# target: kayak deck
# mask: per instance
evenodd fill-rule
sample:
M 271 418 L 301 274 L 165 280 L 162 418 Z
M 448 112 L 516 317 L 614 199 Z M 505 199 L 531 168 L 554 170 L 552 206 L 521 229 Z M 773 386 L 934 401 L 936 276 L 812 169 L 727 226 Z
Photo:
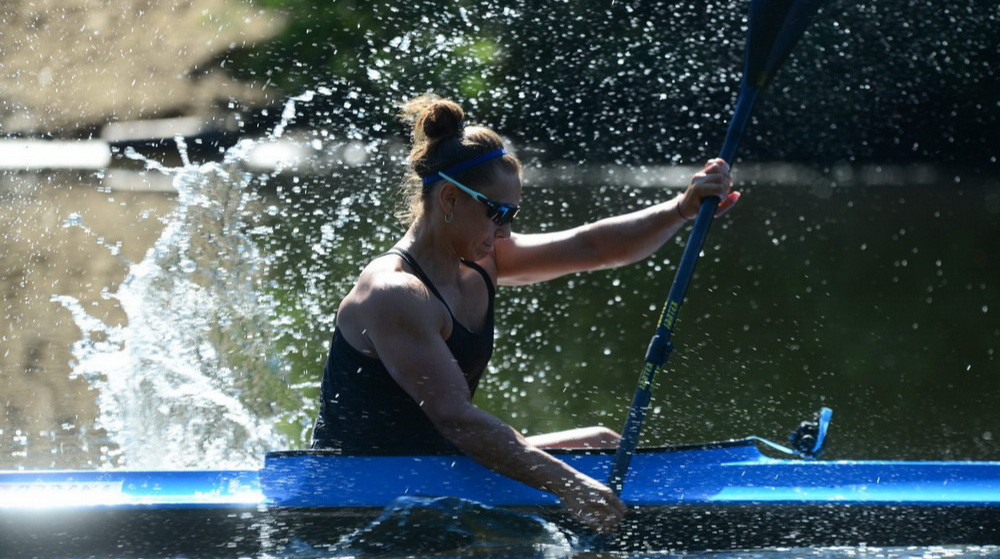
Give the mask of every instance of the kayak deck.
M 224 507 L 238 505 L 256 506 L 265 502 L 259 483 L 260 475 L 258 470 L 213 470 L 143 471 L 118 470 L 102 471 L 57 471 L 0 472 L 0 510 L 27 510 L 147 507 L 190 508 Z
M 635 454 L 621 497 L 631 506 L 785 504 L 957 506 L 1000 506 L 1000 462 L 842 461 L 789 460 L 764 457 L 751 439 L 692 446 L 646 449 Z M 383 507 L 399 495 L 451 495 L 500 506 L 541 506 L 558 504 L 554 496 L 503 477 L 462 456 L 384 457 L 343 456 L 323 451 L 288 451 L 268 454 L 261 475 L 261 487 L 272 503 L 287 507 Z M 610 466 L 612 452 L 552 452 L 578 470 L 597 479 L 606 479 Z

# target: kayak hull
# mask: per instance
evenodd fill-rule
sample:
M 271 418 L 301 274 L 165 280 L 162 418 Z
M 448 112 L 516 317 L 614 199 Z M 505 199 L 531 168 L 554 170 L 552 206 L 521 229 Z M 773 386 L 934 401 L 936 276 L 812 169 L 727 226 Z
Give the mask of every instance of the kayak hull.
M 830 461 L 777 459 L 764 456 L 752 439 L 687 446 L 646 449 L 635 454 L 621 494 L 626 503 L 640 507 L 674 505 L 852 505 L 987 506 L 1000 508 L 1000 462 L 870 461 Z M 383 507 L 400 495 L 451 495 L 496 506 L 521 507 L 557 505 L 556 497 L 506 478 L 462 456 L 344 456 L 328 451 L 288 451 L 268 453 L 260 477 L 261 488 L 271 503 L 287 507 Z M 599 480 L 607 479 L 613 451 L 555 451 L 551 452 L 576 469 Z
M 565 533 L 587 540 L 588 532 L 568 517 L 553 496 L 498 475 L 462 456 L 377 457 L 341 456 L 327 452 L 293 451 L 268 454 L 261 470 L 155 472 L 145 471 L 78 471 L 0 472 L 0 557 L 47 557 L 166 556 L 212 557 L 284 552 L 289 546 L 334 547 L 344 536 L 366 528 L 401 496 L 449 496 L 487 505 L 461 509 L 460 516 L 473 517 L 477 526 L 510 519 L 497 511 L 517 511 L 545 518 Z M 600 548 L 628 550 L 734 549 L 778 546 L 1000 544 L 1000 462 L 813 461 L 776 459 L 763 456 L 750 439 L 703 445 L 642 450 L 635 455 L 622 496 L 631 509 L 621 530 L 599 541 Z M 563 452 L 558 457 L 599 480 L 606 477 L 613 456 L 606 452 Z M 410 528 L 441 532 L 440 526 Z

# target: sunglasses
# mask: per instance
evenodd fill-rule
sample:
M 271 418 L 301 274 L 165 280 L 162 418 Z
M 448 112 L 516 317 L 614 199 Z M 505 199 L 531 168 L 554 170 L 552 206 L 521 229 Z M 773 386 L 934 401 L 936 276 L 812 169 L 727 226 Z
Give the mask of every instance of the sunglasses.
M 476 191 L 464 185 L 442 172 L 438 172 L 441 177 L 486 206 L 486 216 L 500 226 L 511 224 L 520 210 L 519 206 L 495 201 Z

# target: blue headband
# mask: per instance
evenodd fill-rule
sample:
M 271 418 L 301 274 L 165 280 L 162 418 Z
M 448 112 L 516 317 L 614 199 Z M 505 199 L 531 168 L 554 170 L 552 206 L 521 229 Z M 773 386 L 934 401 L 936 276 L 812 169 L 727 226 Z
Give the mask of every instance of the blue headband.
M 431 174 L 422 178 L 423 184 L 425 188 L 437 181 L 442 180 L 440 173 L 443 172 L 449 175 L 454 175 L 485 162 L 504 155 L 508 152 L 504 148 L 500 148 L 495 150 L 485 153 L 475 158 L 455 165 L 449 168 Z

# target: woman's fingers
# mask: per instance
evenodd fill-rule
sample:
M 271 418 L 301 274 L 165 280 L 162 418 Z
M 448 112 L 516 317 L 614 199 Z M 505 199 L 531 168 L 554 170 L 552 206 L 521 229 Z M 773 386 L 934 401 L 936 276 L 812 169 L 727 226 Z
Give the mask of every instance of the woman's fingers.
M 625 505 L 616 497 L 613 494 L 610 499 L 598 499 L 591 503 L 593 506 L 588 510 L 580 515 L 580 519 L 597 532 L 602 533 L 607 533 L 613 531 L 623 520 L 626 509 Z
M 730 192 L 727 196 L 723 198 L 718 206 L 714 215 L 717 217 L 726 213 L 737 203 L 741 196 L 741 192 Z
M 701 171 L 695 174 L 685 192 L 681 203 L 683 207 L 680 212 L 682 217 L 696 215 L 703 200 L 708 197 L 716 197 L 721 199 L 715 215 L 721 215 L 727 212 L 740 198 L 740 194 L 732 191 L 733 182 L 730 173 L 730 166 L 722 158 L 715 158 L 707 162 Z
M 575 517 L 592 529 L 600 533 L 606 533 L 615 529 L 623 519 L 627 508 L 623 501 L 607 487 L 591 479 L 585 479 L 581 484 L 573 487 L 569 494 L 563 496 L 564 503 Z
M 727 174 L 729 173 L 730 169 L 729 165 L 724 159 L 718 158 L 713 158 L 708 161 L 705 166 L 706 171 L 709 167 L 720 169 Z
M 717 196 L 724 199 L 729 193 L 732 187 L 732 180 L 729 170 L 728 164 L 722 159 L 713 159 L 708 162 L 703 170 L 695 175 L 692 181 L 692 185 L 698 190 L 701 198 L 708 196 Z

